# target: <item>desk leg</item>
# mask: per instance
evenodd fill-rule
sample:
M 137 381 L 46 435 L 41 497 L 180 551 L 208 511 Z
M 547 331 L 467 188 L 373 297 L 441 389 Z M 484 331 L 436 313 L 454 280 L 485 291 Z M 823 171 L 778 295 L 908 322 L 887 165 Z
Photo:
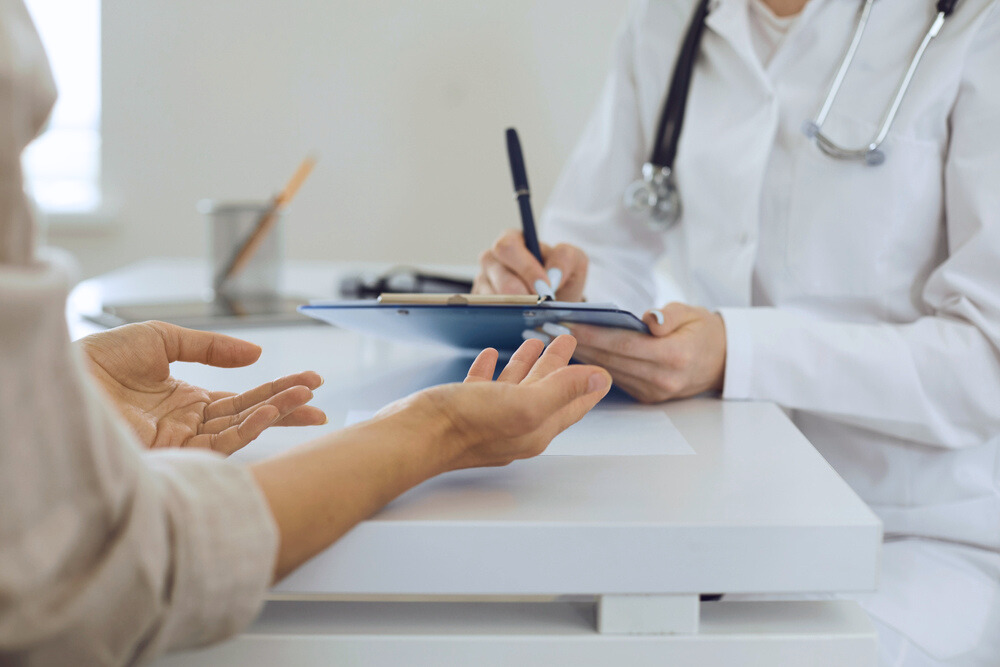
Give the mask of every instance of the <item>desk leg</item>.
M 603 634 L 629 634 L 648 635 L 671 634 L 694 634 L 698 632 L 700 612 L 700 597 L 696 594 L 691 595 L 603 595 L 599 597 L 597 607 L 597 630 Z

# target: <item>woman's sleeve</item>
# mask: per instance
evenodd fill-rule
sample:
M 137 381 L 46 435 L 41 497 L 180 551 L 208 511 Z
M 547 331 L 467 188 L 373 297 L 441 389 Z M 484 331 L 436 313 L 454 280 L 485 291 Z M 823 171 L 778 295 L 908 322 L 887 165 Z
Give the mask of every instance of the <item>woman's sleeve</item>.
M 948 256 L 930 276 L 921 294 L 927 315 L 911 323 L 873 325 L 840 323 L 775 309 L 721 309 L 727 329 L 727 364 L 724 395 L 728 398 L 763 399 L 930 445 L 948 447 L 974 446 L 1000 433 L 1000 123 L 996 120 L 1000 102 L 1000 12 L 994 6 L 968 54 L 957 100 L 950 117 L 951 135 L 945 171 L 945 186 Z
M 625 189 L 639 174 L 646 157 L 634 71 L 636 33 L 645 16 L 645 2 L 635 2 L 615 43 L 612 69 L 606 80 L 596 108 L 561 174 L 544 212 L 541 227 L 543 238 L 550 243 L 564 242 L 580 247 L 591 258 L 585 292 L 589 301 L 612 301 L 627 310 L 641 312 L 653 306 L 656 299 L 654 269 L 663 251 L 662 235 L 631 219 L 623 208 L 622 200 Z
M 64 315 L 67 281 L 59 267 L 43 265 L 32 268 L 0 267 L 0 551 L 0 663 L 31 664 L 126 664 L 172 649 L 218 641 L 236 633 L 255 617 L 270 582 L 277 549 L 277 531 L 265 499 L 248 471 L 211 452 L 183 450 L 146 453 L 93 386 L 69 340 Z

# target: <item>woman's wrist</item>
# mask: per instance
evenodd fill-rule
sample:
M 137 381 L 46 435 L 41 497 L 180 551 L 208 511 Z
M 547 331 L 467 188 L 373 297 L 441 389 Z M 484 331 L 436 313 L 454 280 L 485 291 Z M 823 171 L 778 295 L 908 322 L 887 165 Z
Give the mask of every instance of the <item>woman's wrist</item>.
M 443 472 L 453 469 L 456 456 L 448 417 L 418 395 L 400 401 L 373 419 L 335 432 L 277 456 L 254 463 L 250 468 L 267 500 L 282 536 L 275 568 L 275 579 L 279 579 L 407 490 Z
M 456 428 L 447 413 L 434 398 L 434 390 L 430 389 L 410 396 L 395 405 L 387 414 L 375 417 L 379 427 L 390 429 L 386 436 L 400 442 L 405 442 L 408 449 L 420 451 L 418 460 L 427 465 L 428 478 L 458 468 L 468 448 L 468 444 Z

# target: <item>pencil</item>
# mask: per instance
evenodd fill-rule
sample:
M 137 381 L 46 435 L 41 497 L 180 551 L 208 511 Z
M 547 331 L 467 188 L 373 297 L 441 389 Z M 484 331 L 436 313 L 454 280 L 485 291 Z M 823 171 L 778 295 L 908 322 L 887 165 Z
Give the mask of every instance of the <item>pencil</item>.
M 219 290 L 231 278 L 243 270 L 270 232 L 277 220 L 278 214 L 293 198 L 316 164 L 316 158 L 310 155 L 305 158 L 282 191 L 273 198 L 267 208 L 261 216 L 256 226 L 245 242 L 234 253 L 233 257 L 227 266 L 217 277 L 215 281 L 215 289 Z

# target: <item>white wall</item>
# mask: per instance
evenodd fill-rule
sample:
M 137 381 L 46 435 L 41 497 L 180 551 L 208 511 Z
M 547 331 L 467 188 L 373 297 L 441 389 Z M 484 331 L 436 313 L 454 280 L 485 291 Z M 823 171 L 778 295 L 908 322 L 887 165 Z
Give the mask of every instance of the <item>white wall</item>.
M 307 152 L 318 151 L 320 164 L 288 210 L 285 245 L 289 257 L 468 263 L 504 229 L 518 225 L 502 131 L 513 124 L 521 134 L 537 209 L 543 205 L 596 100 L 609 63 L 611 46 L 626 5 L 619 0 L 424 0 L 416 3 L 402 0 L 105 0 L 103 4 L 103 153 L 105 190 L 114 225 L 100 236 L 51 230 L 49 240 L 76 253 L 87 276 L 154 255 L 202 255 L 205 231 L 194 204 L 201 198 L 265 199 L 279 189 Z

